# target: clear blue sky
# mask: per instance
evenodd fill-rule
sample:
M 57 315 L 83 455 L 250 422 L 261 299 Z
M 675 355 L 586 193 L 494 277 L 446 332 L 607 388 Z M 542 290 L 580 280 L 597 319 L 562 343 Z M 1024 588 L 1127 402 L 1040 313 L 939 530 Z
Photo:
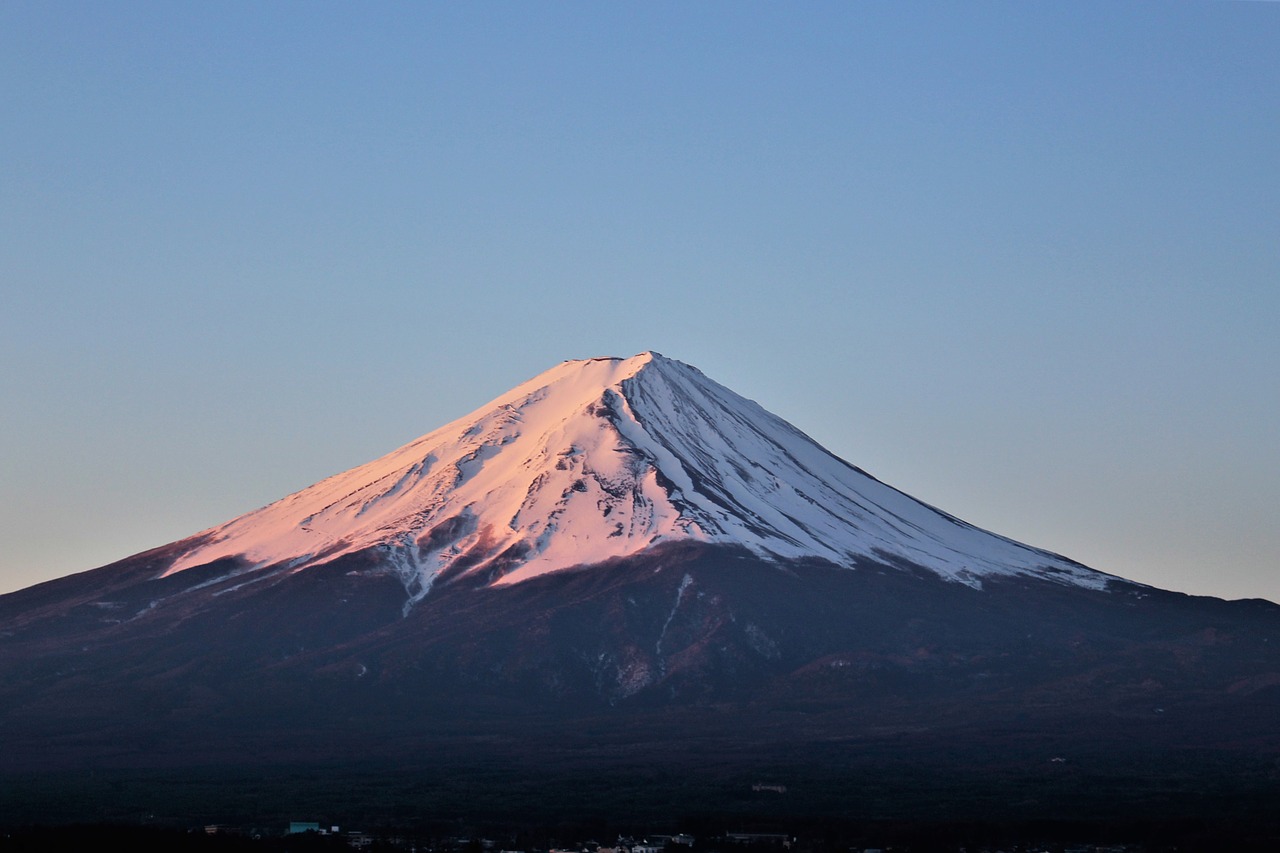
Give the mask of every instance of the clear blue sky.
M 1195 593 L 1280 598 L 1280 3 L 1141 3 L 80 3 L 8 1 L 0 13 L 0 592 L 109 562 L 223 521 L 397 447 L 563 359 L 659 349 L 762 403 L 873 475 L 971 522 L 1140 581 Z

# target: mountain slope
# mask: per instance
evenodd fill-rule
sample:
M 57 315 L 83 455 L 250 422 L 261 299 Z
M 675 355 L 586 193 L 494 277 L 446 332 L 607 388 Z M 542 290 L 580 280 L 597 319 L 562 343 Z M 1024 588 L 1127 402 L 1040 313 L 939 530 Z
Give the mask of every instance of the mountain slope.
M 7 735 L 0 768 L 0 822 L 67 820 L 66 804 L 90 767 L 104 780 L 151 780 L 96 788 L 87 814 L 129 820 L 137 812 L 212 823 L 245 808 L 240 785 L 275 787 L 258 808 L 287 808 L 302 800 L 333 814 L 354 815 L 394 799 L 407 812 L 537 821 L 580 816 L 584 804 L 613 821 L 699 812 L 884 816 L 1159 819 L 1268 813 L 1280 791 L 1280 635 L 1280 608 L 1268 603 L 1199 599 L 1118 582 L 1106 591 L 1018 576 L 992 576 L 980 590 L 929 573 L 865 561 L 854 572 L 822 561 L 762 560 L 741 547 L 674 541 L 626 558 L 500 585 L 441 584 L 405 615 L 403 586 L 366 551 L 246 586 L 218 564 L 156 579 L 157 561 L 130 561 L 0 600 L 0 725 Z M 761 777 L 787 785 L 796 795 L 767 803 L 742 798 Z
M 387 455 L 198 535 L 167 571 L 178 572 L 225 558 L 241 560 L 240 570 L 294 571 L 370 547 L 382 549 L 415 600 L 441 578 L 469 572 L 490 581 L 511 583 L 549 571 L 634 554 L 662 542 L 688 540 L 744 546 L 762 558 L 819 557 L 843 566 L 867 557 L 922 566 L 946 578 L 977 586 L 988 575 L 1029 574 L 1100 589 L 1108 578 L 1066 559 L 980 530 L 894 490 L 830 454 L 791 425 L 680 362 L 647 352 L 631 358 L 563 362 L 476 411 Z

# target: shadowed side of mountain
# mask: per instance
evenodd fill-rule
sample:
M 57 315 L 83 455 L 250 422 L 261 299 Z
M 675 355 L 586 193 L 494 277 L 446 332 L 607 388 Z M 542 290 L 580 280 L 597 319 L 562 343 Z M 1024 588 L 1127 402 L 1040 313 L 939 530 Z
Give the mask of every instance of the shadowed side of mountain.
M 1280 743 L 1280 656 L 1271 640 L 1280 628 L 1280 608 L 1265 602 L 1224 602 L 1134 587 L 1101 592 L 1018 577 L 977 589 L 868 561 L 850 571 L 817 561 L 770 564 L 739 548 L 678 543 L 606 565 L 554 573 L 512 586 L 476 588 L 463 582 L 439 588 L 404 615 L 405 590 L 361 554 L 281 577 L 252 592 L 229 581 L 175 594 L 132 620 L 89 625 L 55 615 L 12 629 L 1 671 L 5 729 L 21 737 L 2 761 L 12 769 L 75 765 L 176 766 L 189 762 L 319 761 L 456 751 L 461 744 L 609 760 L 607 743 L 630 752 L 720 742 L 746 754 L 888 736 L 960 737 L 1012 727 L 1048 745 L 1086 737 L 1104 744 L 1112 735 L 1156 750 L 1168 747 L 1275 751 Z

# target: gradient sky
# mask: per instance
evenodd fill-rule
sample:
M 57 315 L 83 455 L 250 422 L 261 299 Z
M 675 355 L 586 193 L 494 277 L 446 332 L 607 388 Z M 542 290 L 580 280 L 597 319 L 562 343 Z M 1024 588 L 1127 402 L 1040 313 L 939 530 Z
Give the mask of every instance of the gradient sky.
M 755 399 L 882 480 L 976 524 L 1133 579 L 1190 593 L 1280 599 L 1280 3 L 1063 3 L 77 3 L 6 0 L 0 21 L 0 592 L 100 565 L 209 527 L 400 446 L 564 359 L 658 350 Z

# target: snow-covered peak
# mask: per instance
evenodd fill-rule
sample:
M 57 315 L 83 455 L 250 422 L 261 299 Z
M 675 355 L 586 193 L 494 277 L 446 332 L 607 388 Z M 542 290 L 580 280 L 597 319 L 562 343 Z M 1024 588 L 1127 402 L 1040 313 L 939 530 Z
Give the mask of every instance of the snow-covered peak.
M 627 359 L 603 358 L 563 362 L 460 419 L 392 452 L 192 538 L 193 547 L 170 566 L 170 574 L 226 557 L 239 557 L 254 569 L 297 571 L 354 551 L 380 547 L 413 595 L 424 595 L 442 574 L 479 572 L 499 583 L 512 583 L 546 572 L 633 554 L 665 541 L 684 539 L 741 545 L 766 558 L 817 557 L 848 565 L 862 558 L 904 560 L 973 586 L 990 574 L 1025 574 L 1089 586 L 1103 586 L 1108 577 L 1058 556 L 985 532 L 906 496 L 835 457 L 791 425 L 684 364 L 648 351 Z

